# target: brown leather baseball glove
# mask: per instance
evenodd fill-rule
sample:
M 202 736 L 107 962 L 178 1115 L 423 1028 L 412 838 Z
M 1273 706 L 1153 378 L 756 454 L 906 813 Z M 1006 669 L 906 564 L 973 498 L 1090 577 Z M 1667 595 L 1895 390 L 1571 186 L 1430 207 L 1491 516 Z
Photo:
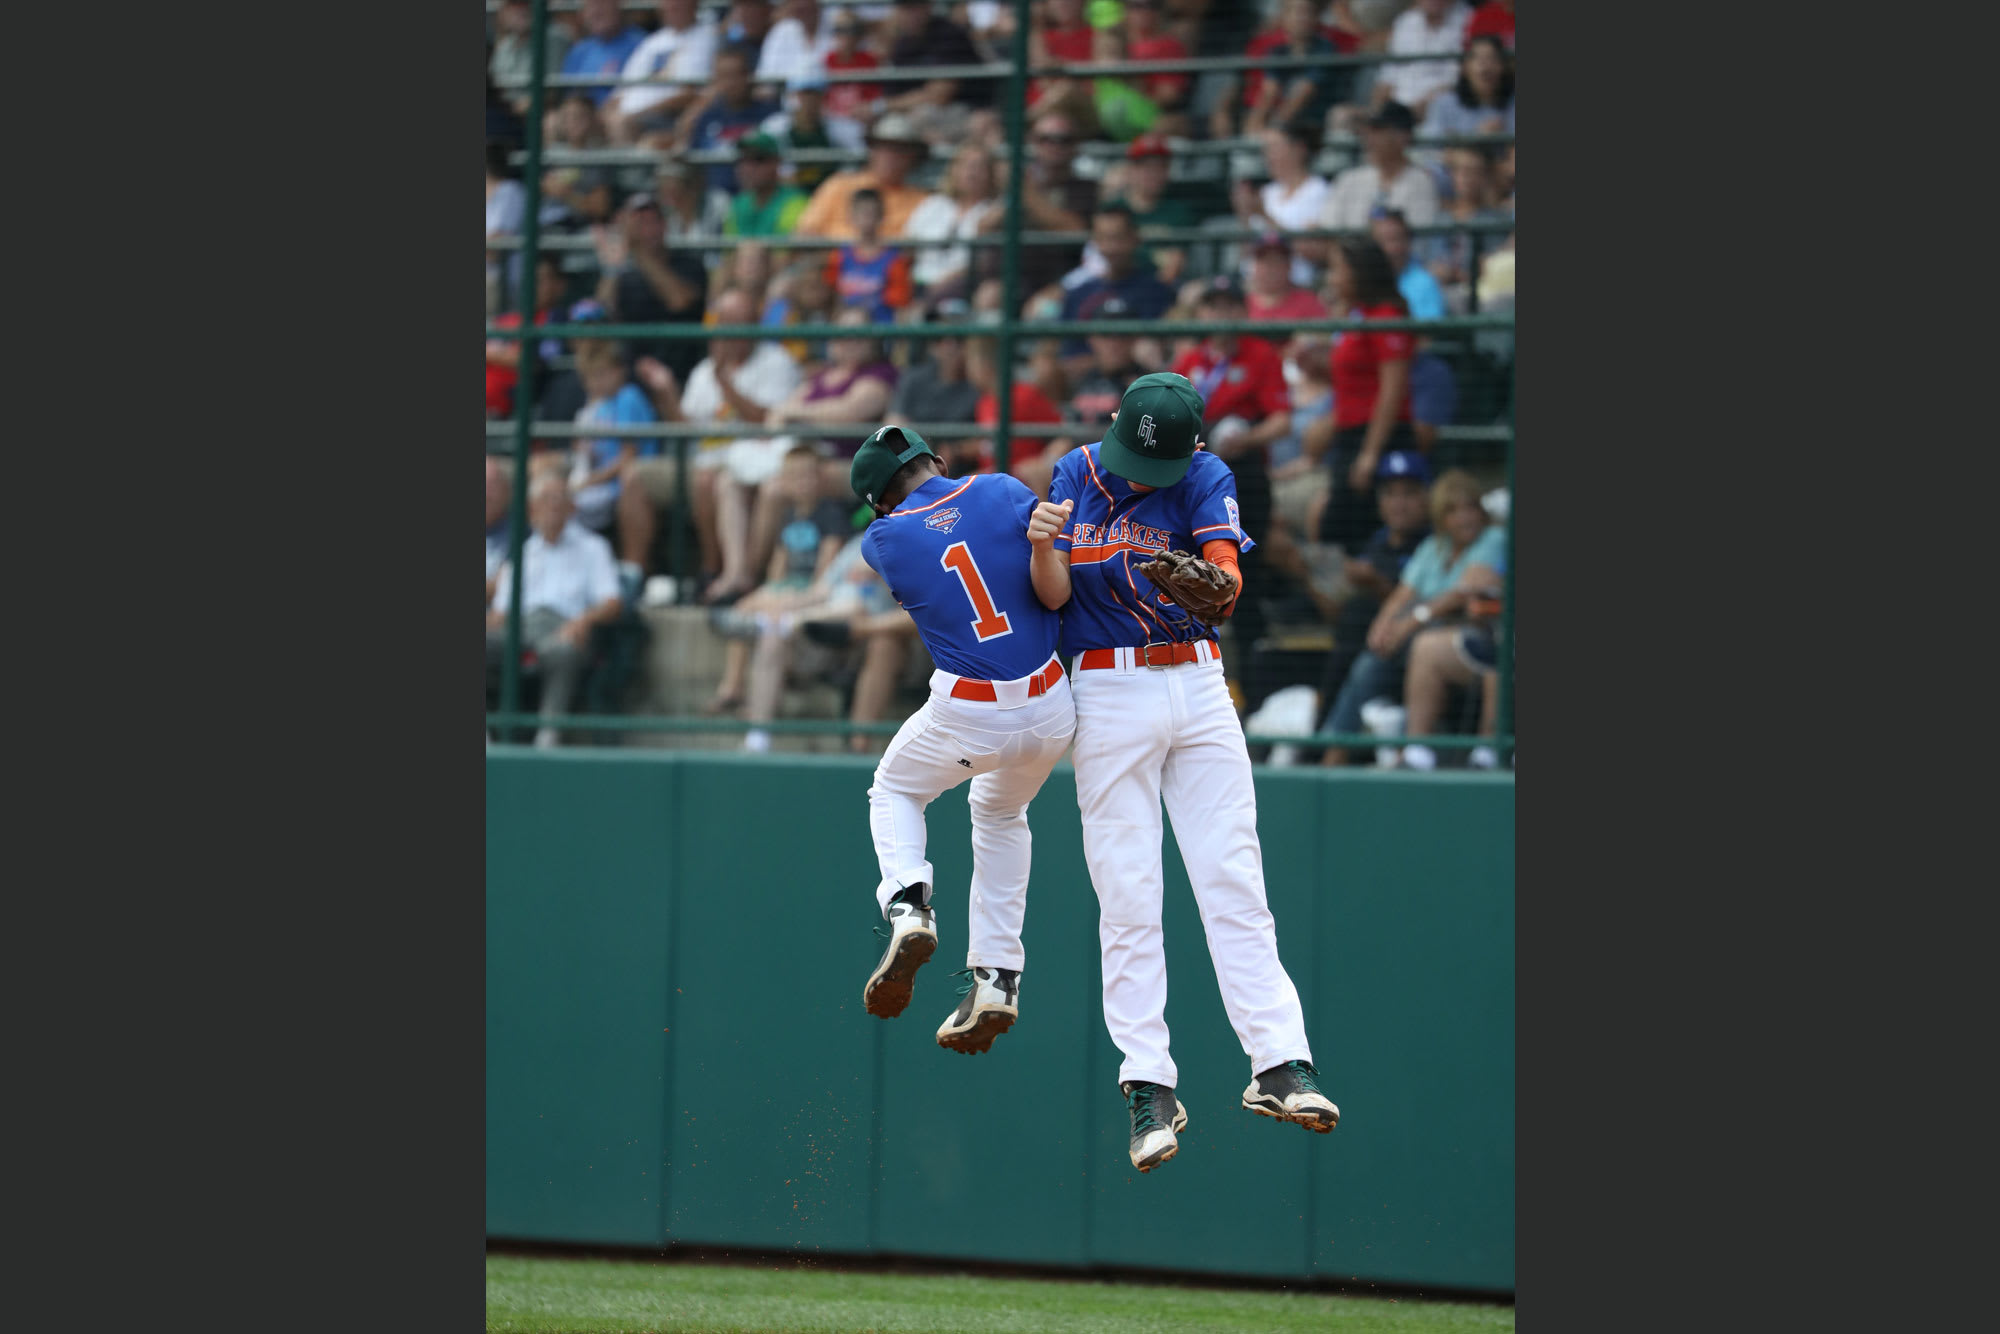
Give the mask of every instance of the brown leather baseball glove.
M 1162 594 L 1210 629 L 1225 617 L 1238 591 L 1237 583 L 1227 570 L 1209 561 L 1182 551 L 1168 549 L 1137 567 Z

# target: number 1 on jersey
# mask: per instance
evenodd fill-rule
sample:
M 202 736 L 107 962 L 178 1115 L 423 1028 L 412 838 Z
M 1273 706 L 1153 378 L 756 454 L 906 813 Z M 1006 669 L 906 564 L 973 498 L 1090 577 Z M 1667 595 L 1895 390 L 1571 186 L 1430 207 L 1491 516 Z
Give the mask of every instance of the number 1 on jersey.
M 941 565 L 958 577 L 976 614 L 971 626 L 978 640 L 984 641 L 1011 634 L 1011 625 L 1006 614 L 996 609 L 967 543 L 959 541 L 946 549 L 941 558 Z

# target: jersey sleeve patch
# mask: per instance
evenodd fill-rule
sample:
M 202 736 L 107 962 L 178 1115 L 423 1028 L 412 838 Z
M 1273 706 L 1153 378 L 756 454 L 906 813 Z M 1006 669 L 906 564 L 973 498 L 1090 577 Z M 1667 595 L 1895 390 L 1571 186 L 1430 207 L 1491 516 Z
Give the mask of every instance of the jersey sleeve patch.
M 1234 474 L 1217 459 L 1214 465 L 1205 467 L 1201 486 L 1188 518 L 1190 535 L 1197 549 L 1205 541 L 1223 539 L 1235 540 L 1241 550 L 1250 551 L 1256 544 L 1242 528 L 1240 506 L 1234 491 Z

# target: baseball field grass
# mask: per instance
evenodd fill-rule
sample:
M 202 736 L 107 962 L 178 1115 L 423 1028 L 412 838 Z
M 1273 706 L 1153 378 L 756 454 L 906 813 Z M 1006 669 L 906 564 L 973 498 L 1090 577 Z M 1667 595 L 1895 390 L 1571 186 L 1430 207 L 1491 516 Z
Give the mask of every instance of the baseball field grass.
M 1199 1334 L 1219 1332 L 1336 1331 L 1343 1334 L 1429 1334 L 1433 1331 L 1513 1331 L 1513 1307 L 1330 1295 L 943 1275 L 903 1275 L 802 1268 L 777 1269 L 625 1260 L 487 1255 L 486 1304 L 488 1334 L 606 1334 L 645 1331 L 703 1334 L 754 1330 L 762 1334 L 860 1334 L 865 1331 L 965 1334 Z

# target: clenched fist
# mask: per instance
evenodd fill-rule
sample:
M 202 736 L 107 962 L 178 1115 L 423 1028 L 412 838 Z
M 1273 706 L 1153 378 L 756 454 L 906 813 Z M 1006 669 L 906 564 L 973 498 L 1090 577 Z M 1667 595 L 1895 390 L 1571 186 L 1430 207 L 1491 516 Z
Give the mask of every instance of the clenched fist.
M 1032 515 L 1026 534 L 1033 545 L 1048 546 L 1067 524 L 1074 505 L 1073 500 L 1066 500 L 1059 505 L 1043 502 L 1038 503 Z

